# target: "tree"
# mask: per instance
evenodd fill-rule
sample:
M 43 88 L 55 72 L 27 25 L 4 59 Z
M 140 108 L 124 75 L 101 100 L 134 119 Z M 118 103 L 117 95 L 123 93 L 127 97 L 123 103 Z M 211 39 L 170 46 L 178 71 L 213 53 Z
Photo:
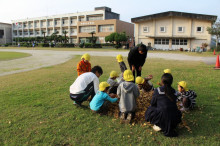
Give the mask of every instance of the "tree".
M 95 43 L 97 38 L 95 37 L 94 36 L 95 33 L 96 35 L 95 31 L 91 31 L 93 32 L 88 33 L 92 35 L 91 41 L 94 45 Z
M 107 42 L 114 43 L 115 41 L 116 45 L 116 49 L 117 48 L 121 47 L 121 43 L 124 42 L 126 42 L 128 38 L 127 37 L 125 32 L 121 33 L 113 32 L 115 33 L 112 33 L 108 36 L 105 37 L 105 41 Z
M 207 27 L 207 30 L 209 34 L 216 36 L 216 49 L 218 49 L 218 44 L 220 36 L 220 20 L 216 21 L 212 26 L 213 27 Z
M 65 30 L 64 32 L 63 30 L 64 38 L 64 42 L 66 45 L 67 41 L 67 36 L 66 36 L 68 32 Z
M 44 30 L 42 33 L 44 36 L 44 43 L 46 43 L 45 40 L 46 42 L 45 36 L 46 32 Z

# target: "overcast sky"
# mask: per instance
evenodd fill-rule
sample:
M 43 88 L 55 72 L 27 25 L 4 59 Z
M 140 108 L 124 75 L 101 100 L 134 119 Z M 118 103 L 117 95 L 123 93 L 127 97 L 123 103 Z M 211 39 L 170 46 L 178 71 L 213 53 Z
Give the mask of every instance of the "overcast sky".
M 220 0 L 0 0 L 0 22 L 11 23 L 11 20 L 44 16 L 59 14 L 71 13 L 89 11 L 93 11 L 95 7 L 106 6 L 112 8 L 112 11 L 120 14 L 120 19 L 124 21 L 131 22 L 131 18 L 136 17 L 157 13 L 168 11 L 177 11 L 195 13 L 212 15 L 216 15 L 220 17 Z

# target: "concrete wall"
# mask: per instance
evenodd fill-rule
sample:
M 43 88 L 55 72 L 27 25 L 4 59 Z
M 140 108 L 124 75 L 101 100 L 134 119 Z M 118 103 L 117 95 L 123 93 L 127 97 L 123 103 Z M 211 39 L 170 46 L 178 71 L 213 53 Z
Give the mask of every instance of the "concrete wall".
M 3 30 L 4 32 L 3 38 L 0 38 L 0 44 L 12 43 L 10 42 L 12 42 L 12 25 L 11 24 L 1 23 L 0 24 L 0 30 Z

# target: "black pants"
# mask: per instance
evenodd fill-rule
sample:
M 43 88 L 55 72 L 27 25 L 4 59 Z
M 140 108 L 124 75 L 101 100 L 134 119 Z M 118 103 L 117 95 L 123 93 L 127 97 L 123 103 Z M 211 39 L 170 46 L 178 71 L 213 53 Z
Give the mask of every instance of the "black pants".
M 141 71 L 139 71 L 139 67 L 141 66 L 135 66 L 135 70 L 134 71 L 132 71 L 134 78 L 135 81 L 135 71 L 136 71 L 136 77 L 139 76 L 141 76 Z M 130 70 L 132 70 L 132 65 L 128 65 L 130 66 Z
M 84 93 L 76 94 L 71 94 L 70 92 L 70 98 L 78 104 L 80 104 L 84 101 L 86 101 L 91 95 L 91 101 L 92 99 L 95 95 L 94 89 L 94 85 L 92 81 L 91 84 L 90 82 L 84 90 Z

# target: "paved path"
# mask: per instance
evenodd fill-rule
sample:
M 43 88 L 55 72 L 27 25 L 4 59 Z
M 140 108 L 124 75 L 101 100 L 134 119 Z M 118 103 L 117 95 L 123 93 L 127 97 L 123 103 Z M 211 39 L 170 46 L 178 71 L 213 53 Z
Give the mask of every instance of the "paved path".
M 86 52 L 84 51 L 63 51 L 43 50 L 29 50 L 9 49 L 0 49 L 0 51 L 15 52 L 21 52 L 28 53 L 32 54 L 32 56 L 19 59 L 17 59 L 6 61 L 0 61 L 0 76 L 27 71 L 36 69 L 40 68 L 54 65 L 63 63 L 74 57 L 74 55 L 81 55 L 85 53 Z M 178 54 L 166 53 L 148 53 L 148 58 L 160 58 L 172 60 L 195 61 L 199 61 L 204 62 L 207 64 L 215 64 L 216 57 L 204 57 L 190 56 Z M 118 54 L 122 54 L 123 56 L 127 56 L 129 52 L 125 52 L 103 51 L 85 51 L 90 53 L 90 55 L 95 56 L 112 56 L 114 57 L 118 55 Z

